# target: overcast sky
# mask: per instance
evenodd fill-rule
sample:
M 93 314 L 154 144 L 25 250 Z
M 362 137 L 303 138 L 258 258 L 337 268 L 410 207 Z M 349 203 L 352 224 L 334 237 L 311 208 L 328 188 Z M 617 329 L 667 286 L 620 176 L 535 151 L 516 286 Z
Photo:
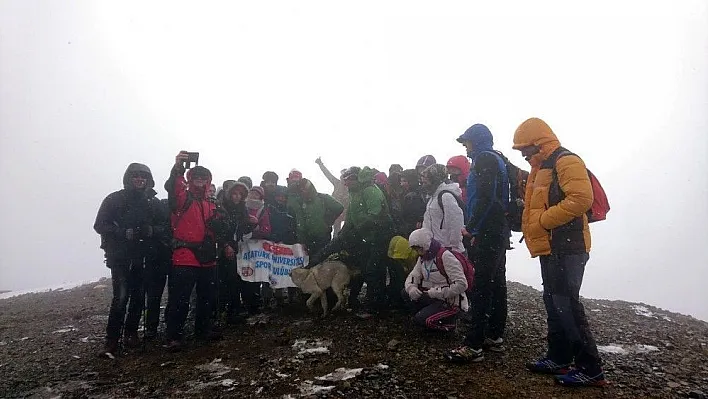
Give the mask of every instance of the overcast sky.
M 313 162 L 320 155 L 333 172 L 352 165 L 371 165 L 386 171 L 392 162 L 411 168 L 419 157 L 430 152 L 442 163 L 464 150 L 454 139 L 473 123 L 486 123 L 494 133 L 496 146 L 520 166 L 529 167 L 511 148 L 514 129 L 528 116 L 545 118 L 565 146 L 580 155 L 606 188 L 612 208 L 607 221 L 592 225 L 593 247 L 582 291 L 583 296 L 640 301 L 708 320 L 708 234 L 705 226 L 708 221 L 708 4 L 704 1 L 630 1 L 480 3 L 356 2 L 231 2 L 183 5 L 172 2 L 64 2 L 9 0 L 0 2 L 0 179 L 5 187 L 0 198 L 0 289 L 24 289 L 108 276 L 93 223 L 100 202 L 109 193 L 122 188 L 122 175 L 129 162 L 142 162 L 151 167 L 160 192 L 178 150 L 200 151 L 200 163 L 211 169 L 217 182 L 249 174 L 257 183 L 264 170 L 276 170 L 283 180 L 291 168 L 299 168 L 324 193 L 332 190 Z M 538 261 L 530 258 L 524 245 L 509 253 L 507 278 L 541 288 Z

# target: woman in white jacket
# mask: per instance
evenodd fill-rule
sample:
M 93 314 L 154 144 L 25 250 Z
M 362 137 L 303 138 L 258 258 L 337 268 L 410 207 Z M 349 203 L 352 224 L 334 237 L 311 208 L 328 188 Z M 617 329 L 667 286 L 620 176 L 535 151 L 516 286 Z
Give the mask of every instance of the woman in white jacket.
M 462 192 L 458 184 L 446 181 L 447 171 L 445 166 L 437 164 L 425 169 L 421 175 L 421 183 L 424 191 L 431 196 L 428 201 L 422 225 L 423 228 L 431 231 L 434 239 L 438 241 L 445 247 L 464 253 L 465 249 L 462 241 L 462 230 L 465 224 L 463 210 L 458 202 L 462 197 Z
M 434 239 L 430 230 L 424 229 L 417 229 L 410 235 L 409 244 L 420 256 L 415 266 L 406 279 L 405 288 L 405 296 L 410 301 L 415 313 L 413 321 L 424 327 L 435 330 L 450 331 L 454 329 L 457 315 L 461 311 L 466 311 L 468 307 L 467 298 L 464 294 L 468 287 L 467 281 L 461 264 L 455 256 Z M 440 249 L 444 249 L 441 258 L 445 274 L 441 273 L 437 260 Z

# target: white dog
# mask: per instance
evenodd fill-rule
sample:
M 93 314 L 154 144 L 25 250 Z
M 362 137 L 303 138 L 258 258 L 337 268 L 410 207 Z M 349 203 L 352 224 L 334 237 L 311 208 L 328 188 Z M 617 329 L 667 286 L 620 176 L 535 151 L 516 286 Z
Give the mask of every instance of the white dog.
M 349 284 L 351 277 L 350 272 L 346 265 L 339 261 L 326 261 L 311 268 L 295 268 L 290 272 L 290 276 L 294 284 L 300 288 L 303 292 L 311 294 L 306 303 L 309 309 L 314 312 L 314 302 L 319 298 L 324 312 L 322 316 L 327 316 L 328 312 L 328 303 L 327 296 L 325 291 L 331 287 L 336 295 L 338 300 L 332 311 L 346 307 L 347 299 L 343 293 Z

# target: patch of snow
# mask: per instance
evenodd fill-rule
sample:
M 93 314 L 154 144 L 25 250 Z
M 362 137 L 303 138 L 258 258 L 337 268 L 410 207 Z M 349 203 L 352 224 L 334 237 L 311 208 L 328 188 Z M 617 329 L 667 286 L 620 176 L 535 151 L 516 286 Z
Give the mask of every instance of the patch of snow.
M 26 336 L 21 338 L 20 337 L 19 341 L 24 341 L 29 339 L 30 338 Z
M 662 319 L 666 321 L 672 322 L 672 320 L 668 317 L 664 315 L 663 314 Z
M 623 354 L 621 355 L 628 354 L 626 350 L 620 346 L 615 345 L 599 346 L 598 344 L 597 348 L 600 353 L 613 354 Z
M 12 291 L 0 294 L 0 299 L 5 299 L 21 295 L 33 293 L 43 293 L 51 291 L 59 291 L 68 290 L 83 285 L 92 283 L 94 281 L 81 281 L 79 282 L 67 282 L 57 285 L 47 287 L 22 290 L 16 291 Z
M 635 314 L 646 317 L 653 318 L 658 318 L 649 309 L 643 306 L 635 305 L 633 305 L 632 308 L 635 312 Z
M 342 367 L 343 368 L 338 368 L 333 372 L 321 377 L 316 377 L 317 380 L 322 381 L 332 381 L 330 382 L 342 381 L 357 377 L 363 370 L 363 368 L 346 369 Z
M 235 384 L 235 380 L 231 379 L 223 379 L 225 380 L 221 380 L 220 385 L 225 387 L 229 387 Z
M 264 388 L 265 387 L 259 387 L 256 391 L 256 395 L 257 395 L 261 394 Z
M 315 354 L 324 354 L 329 353 L 328 345 L 329 347 L 332 342 L 330 341 L 318 339 L 311 341 L 304 339 L 300 339 L 295 341 L 293 345 L 293 349 L 298 351 L 298 355 Z
M 290 374 L 282 373 L 278 372 L 277 374 L 276 372 L 276 376 L 280 378 L 286 378 L 290 376 Z
M 259 324 L 267 324 L 269 320 L 269 316 L 265 314 L 258 314 L 260 315 L 255 315 L 250 317 L 246 319 L 247 324 L 251 326 L 253 326 Z
M 78 329 L 72 325 L 68 325 L 52 332 L 54 334 L 60 334 L 69 332 L 78 331 Z
M 299 390 L 300 388 L 300 393 L 304 396 L 317 395 L 322 393 L 326 393 L 336 388 L 333 386 L 327 386 L 313 385 L 312 381 L 305 381 L 300 385 Z
M 88 343 L 92 342 L 90 341 L 88 336 L 83 338 L 82 339 L 81 337 L 80 342 L 84 343 Z
M 634 351 L 637 353 L 645 353 L 657 351 L 659 350 L 656 346 L 639 344 L 634 346 Z
M 379 369 L 384 370 L 389 368 L 389 366 L 381 363 L 378 364 L 374 367 L 377 369 Z
M 220 358 L 216 358 L 209 363 L 204 364 L 195 366 L 198 370 L 210 373 L 213 378 L 221 377 L 231 372 L 232 368 L 225 365 L 221 363 L 222 359 Z
M 591 309 L 592 312 L 602 312 L 602 310 L 600 309 Z
M 4 341 L 0 341 L 0 346 L 4 346 L 8 344 Z
M 625 355 L 634 353 L 639 354 L 654 352 L 659 350 L 656 346 L 640 344 L 630 345 L 631 346 L 616 344 L 617 343 L 604 346 L 598 346 L 598 351 L 602 353 L 609 354 Z

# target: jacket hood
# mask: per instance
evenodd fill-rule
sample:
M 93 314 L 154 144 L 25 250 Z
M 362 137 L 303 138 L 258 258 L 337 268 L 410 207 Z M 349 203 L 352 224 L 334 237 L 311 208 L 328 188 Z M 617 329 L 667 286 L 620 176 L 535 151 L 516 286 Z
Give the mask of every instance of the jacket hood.
M 440 164 L 436 164 L 429 167 L 422 171 L 421 176 L 425 178 L 422 182 L 423 190 L 429 194 L 432 194 L 438 187 L 442 183 L 448 183 L 447 175 L 447 171 L 445 166 Z
M 454 182 L 442 182 L 435 191 L 433 195 L 433 197 L 437 202 L 437 195 L 442 191 L 449 191 L 459 197 L 460 199 L 462 195 L 462 191 L 458 183 Z
M 296 194 L 302 198 L 302 193 L 303 194 L 310 199 L 314 199 L 317 194 L 316 188 L 312 182 L 308 179 L 303 178 L 300 182 L 299 187 L 300 191 Z
M 472 143 L 473 147 L 473 152 L 468 152 L 468 156 L 473 157 L 482 152 L 487 151 L 493 151 L 493 136 L 488 127 L 482 124 L 474 124 L 463 133 L 457 140 L 459 142 L 463 142 L 468 141 Z
M 130 180 L 130 174 L 137 172 L 141 172 L 148 173 L 149 177 L 146 184 L 146 189 L 153 189 L 155 184 L 151 171 L 148 166 L 138 163 L 131 163 L 126 169 L 123 178 L 123 184 L 125 189 L 133 189 Z
M 408 259 L 415 254 L 415 251 L 411 248 L 407 239 L 401 236 L 394 236 L 391 240 L 389 244 L 388 253 L 388 257 L 392 259 Z
M 426 252 L 420 257 L 424 260 L 430 261 L 436 257 L 438 252 L 442 246 L 437 240 L 433 239 L 433 233 L 427 229 L 417 229 L 410 234 L 409 241 L 409 245 L 412 247 L 416 246 L 421 248 Z
M 212 175 L 210 171 L 206 168 L 202 166 L 195 166 L 194 168 L 187 170 L 186 177 L 188 185 L 188 189 L 192 192 L 198 195 L 204 195 L 207 189 L 211 186 L 212 180 Z M 203 188 L 197 188 L 193 183 L 193 175 L 202 175 L 207 177 L 207 182 Z
M 360 184 L 365 185 L 369 184 L 369 185 L 374 183 L 374 179 L 376 172 L 375 170 L 367 166 L 364 166 L 358 175 L 358 180 Z
M 448 167 L 454 167 L 460 169 L 463 175 L 469 174 L 470 166 L 470 161 L 466 156 L 462 155 L 457 155 L 459 156 L 454 156 L 449 159 L 446 165 Z
M 548 124 L 539 118 L 532 117 L 528 119 L 521 124 L 515 131 L 513 149 L 519 150 L 525 147 L 532 146 L 537 146 L 541 148 L 541 153 L 544 159 L 554 152 L 561 145 L 557 137 Z

